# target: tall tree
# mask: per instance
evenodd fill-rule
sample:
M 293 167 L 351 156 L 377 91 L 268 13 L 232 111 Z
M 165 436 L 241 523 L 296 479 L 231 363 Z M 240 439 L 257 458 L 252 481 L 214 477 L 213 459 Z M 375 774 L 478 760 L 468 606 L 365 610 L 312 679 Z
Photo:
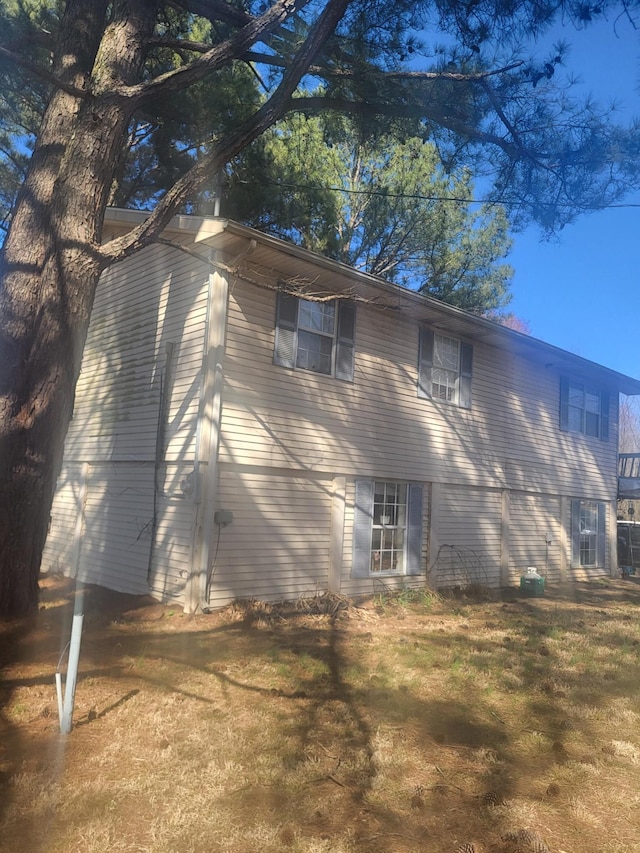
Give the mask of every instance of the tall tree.
M 419 120 L 423 134 L 437 145 L 442 158 L 483 158 L 491 164 L 495 196 L 538 218 L 547 227 L 572 218 L 580 209 L 616 198 L 636 177 L 638 134 L 612 127 L 604 116 L 560 100 L 551 89 L 555 58 L 539 67 L 506 58 L 498 49 L 546 25 L 559 11 L 585 16 L 585 4 L 559 0 L 395 0 L 199 0 L 2 0 L 0 7 L 0 54 L 3 76 L 17 90 L 27 74 L 38 81 L 47 101 L 24 179 L 16 199 L 3 248 L 0 293 L 0 615 L 23 615 L 37 607 L 37 580 L 48 520 L 96 285 L 103 270 L 155 241 L 174 213 L 191 203 L 208 179 L 287 113 L 295 110 L 310 115 L 329 108 L 380 121 L 397 116 Z M 235 111 L 185 158 L 176 158 L 174 182 L 154 197 L 155 206 L 146 221 L 124 236 L 102 243 L 102 223 L 115 181 L 123 179 L 122 158 L 133 126 L 157 114 L 160 101 L 203 85 L 216 87 L 230 68 L 258 67 L 267 91 L 262 101 Z M 420 48 L 415 33 L 428 27 L 451 36 L 455 48 L 430 60 L 430 50 Z M 171 24 L 176 10 L 186 15 L 183 35 L 175 39 Z M 311 79 L 323 81 L 323 94 L 303 95 Z M 405 64 L 418 56 L 419 68 Z
M 399 139 L 388 131 L 366 136 L 351 118 L 328 113 L 318 118 L 293 114 L 263 137 L 229 168 L 224 213 L 358 268 L 397 282 L 478 314 L 497 310 L 508 303 L 511 268 L 500 262 L 509 251 L 508 220 L 500 205 L 472 210 L 473 185 L 468 168 L 444 171 L 434 144 L 415 137 Z M 397 131 L 416 129 L 398 124 Z

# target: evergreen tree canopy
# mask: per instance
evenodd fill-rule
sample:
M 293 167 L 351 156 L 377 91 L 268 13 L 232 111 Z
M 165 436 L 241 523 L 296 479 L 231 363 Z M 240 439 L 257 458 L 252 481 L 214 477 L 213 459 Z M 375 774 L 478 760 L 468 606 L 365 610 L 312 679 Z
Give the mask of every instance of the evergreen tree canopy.
M 436 146 L 415 137 L 400 141 L 391 133 L 364 135 L 351 119 L 331 113 L 312 119 L 295 113 L 255 143 L 230 169 L 221 212 L 358 268 L 418 290 L 468 310 L 483 313 L 503 307 L 510 299 L 508 289 L 512 268 L 500 263 L 510 248 L 507 217 L 500 205 L 473 210 L 473 186 L 469 170 L 460 169 L 450 175 L 442 168 Z

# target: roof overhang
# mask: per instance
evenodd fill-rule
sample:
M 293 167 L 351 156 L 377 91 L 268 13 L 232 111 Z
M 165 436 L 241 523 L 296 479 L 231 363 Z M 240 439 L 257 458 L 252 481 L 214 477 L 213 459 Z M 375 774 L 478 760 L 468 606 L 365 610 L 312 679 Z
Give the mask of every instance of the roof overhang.
M 292 275 L 313 282 L 316 288 L 335 289 L 336 278 L 366 292 L 388 295 L 390 305 L 401 310 L 408 310 L 415 319 L 452 334 L 466 336 L 534 362 L 543 369 L 568 374 L 578 379 L 609 388 L 629 396 L 640 395 L 640 381 L 535 338 L 385 280 L 225 218 L 180 215 L 173 218 L 164 234 L 175 233 L 190 237 L 194 244 L 215 250 L 231 261 L 246 254 L 248 245 L 252 244 L 251 260 L 270 270 L 275 277 L 286 278 Z M 106 224 L 130 229 L 144 221 L 148 212 L 110 208 L 106 215 Z

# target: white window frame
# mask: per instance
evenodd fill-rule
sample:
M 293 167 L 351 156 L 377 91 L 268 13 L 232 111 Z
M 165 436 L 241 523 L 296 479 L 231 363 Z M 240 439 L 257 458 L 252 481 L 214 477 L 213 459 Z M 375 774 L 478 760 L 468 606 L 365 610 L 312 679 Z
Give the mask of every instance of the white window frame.
M 377 576 L 405 574 L 407 547 L 407 515 L 408 483 L 383 480 L 374 480 L 373 514 L 370 553 L 370 574 Z M 382 500 L 376 500 L 381 496 Z
M 568 401 L 569 411 L 569 430 L 598 438 L 600 434 L 602 407 L 601 392 L 582 383 L 569 380 L 569 397 Z
M 395 480 L 366 478 L 355 480 L 354 510 L 352 543 L 353 547 L 351 577 L 367 579 L 389 576 L 422 576 L 425 568 L 423 564 L 424 485 L 420 483 Z M 378 569 L 374 564 L 374 555 L 378 541 L 384 541 L 387 532 L 391 535 L 387 539 L 391 542 L 398 531 L 403 531 L 402 566 L 396 562 L 393 566 L 394 554 L 401 553 L 398 547 L 385 549 L 391 556 L 391 565 L 382 571 L 382 558 Z M 404 492 L 403 500 L 386 500 L 399 486 Z M 384 495 L 383 501 L 376 501 L 376 493 Z M 384 491 L 379 487 L 384 485 Z
M 580 434 L 605 441 L 609 441 L 609 414 L 610 398 L 608 393 L 584 381 L 566 377 L 561 377 L 560 384 L 560 430 Z
M 283 291 L 278 294 L 276 302 L 276 315 L 274 349 L 274 364 L 291 369 L 303 370 L 349 382 L 354 380 L 355 326 L 355 306 L 351 300 L 334 299 L 325 301 L 308 300 Z M 314 361 L 314 349 L 322 350 L 324 341 L 324 353 L 319 351 L 319 358 Z
M 459 340 L 436 332 L 434 338 L 433 364 L 432 371 L 432 398 L 457 405 L 459 401 L 459 390 L 461 371 L 461 348 Z
M 421 328 L 419 339 L 418 378 L 418 396 L 430 399 L 438 403 L 443 403 L 467 409 L 471 408 L 472 374 L 473 366 L 473 345 L 452 335 L 429 328 Z
M 298 334 L 296 349 L 296 368 L 332 376 L 334 373 L 335 347 L 337 331 L 337 314 L 335 301 L 322 303 L 298 298 L 298 316 L 297 320 Z M 330 354 L 320 353 L 320 360 L 328 358 L 327 369 L 322 369 L 321 365 L 312 363 L 313 351 L 301 343 L 302 336 L 307 336 L 314 341 L 330 341 Z
M 604 569 L 606 560 L 606 521 L 607 503 L 589 499 L 573 499 L 571 507 L 571 564 L 573 568 L 596 569 Z

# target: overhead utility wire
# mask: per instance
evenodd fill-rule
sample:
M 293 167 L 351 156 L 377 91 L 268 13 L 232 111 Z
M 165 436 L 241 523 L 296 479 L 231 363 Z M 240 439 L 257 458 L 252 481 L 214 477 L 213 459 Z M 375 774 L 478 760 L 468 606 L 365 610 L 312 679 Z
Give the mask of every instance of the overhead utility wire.
M 309 185 L 294 183 L 270 181 L 263 181 L 271 186 L 307 190 L 316 190 L 357 195 L 369 195 L 389 198 L 408 199 L 428 201 L 440 201 L 466 204 L 514 206 L 522 204 L 522 201 L 512 201 L 506 200 L 465 198 L 453 196 L 426 195 L 402 193 L 395 193 L 372 189 L 360 190 L 329 186 Z M 600 210 L 616 208 L 640 208 L 640 203 L 624 202 L 626 203 L 612 203 L 600 206 L 583 206 L 583 210 L 591 210 L 595 212 Z M 238 180 L 237 183 L 249 185 L 250 181 Z M 557 206 L 550 202 L 547 206 Z

